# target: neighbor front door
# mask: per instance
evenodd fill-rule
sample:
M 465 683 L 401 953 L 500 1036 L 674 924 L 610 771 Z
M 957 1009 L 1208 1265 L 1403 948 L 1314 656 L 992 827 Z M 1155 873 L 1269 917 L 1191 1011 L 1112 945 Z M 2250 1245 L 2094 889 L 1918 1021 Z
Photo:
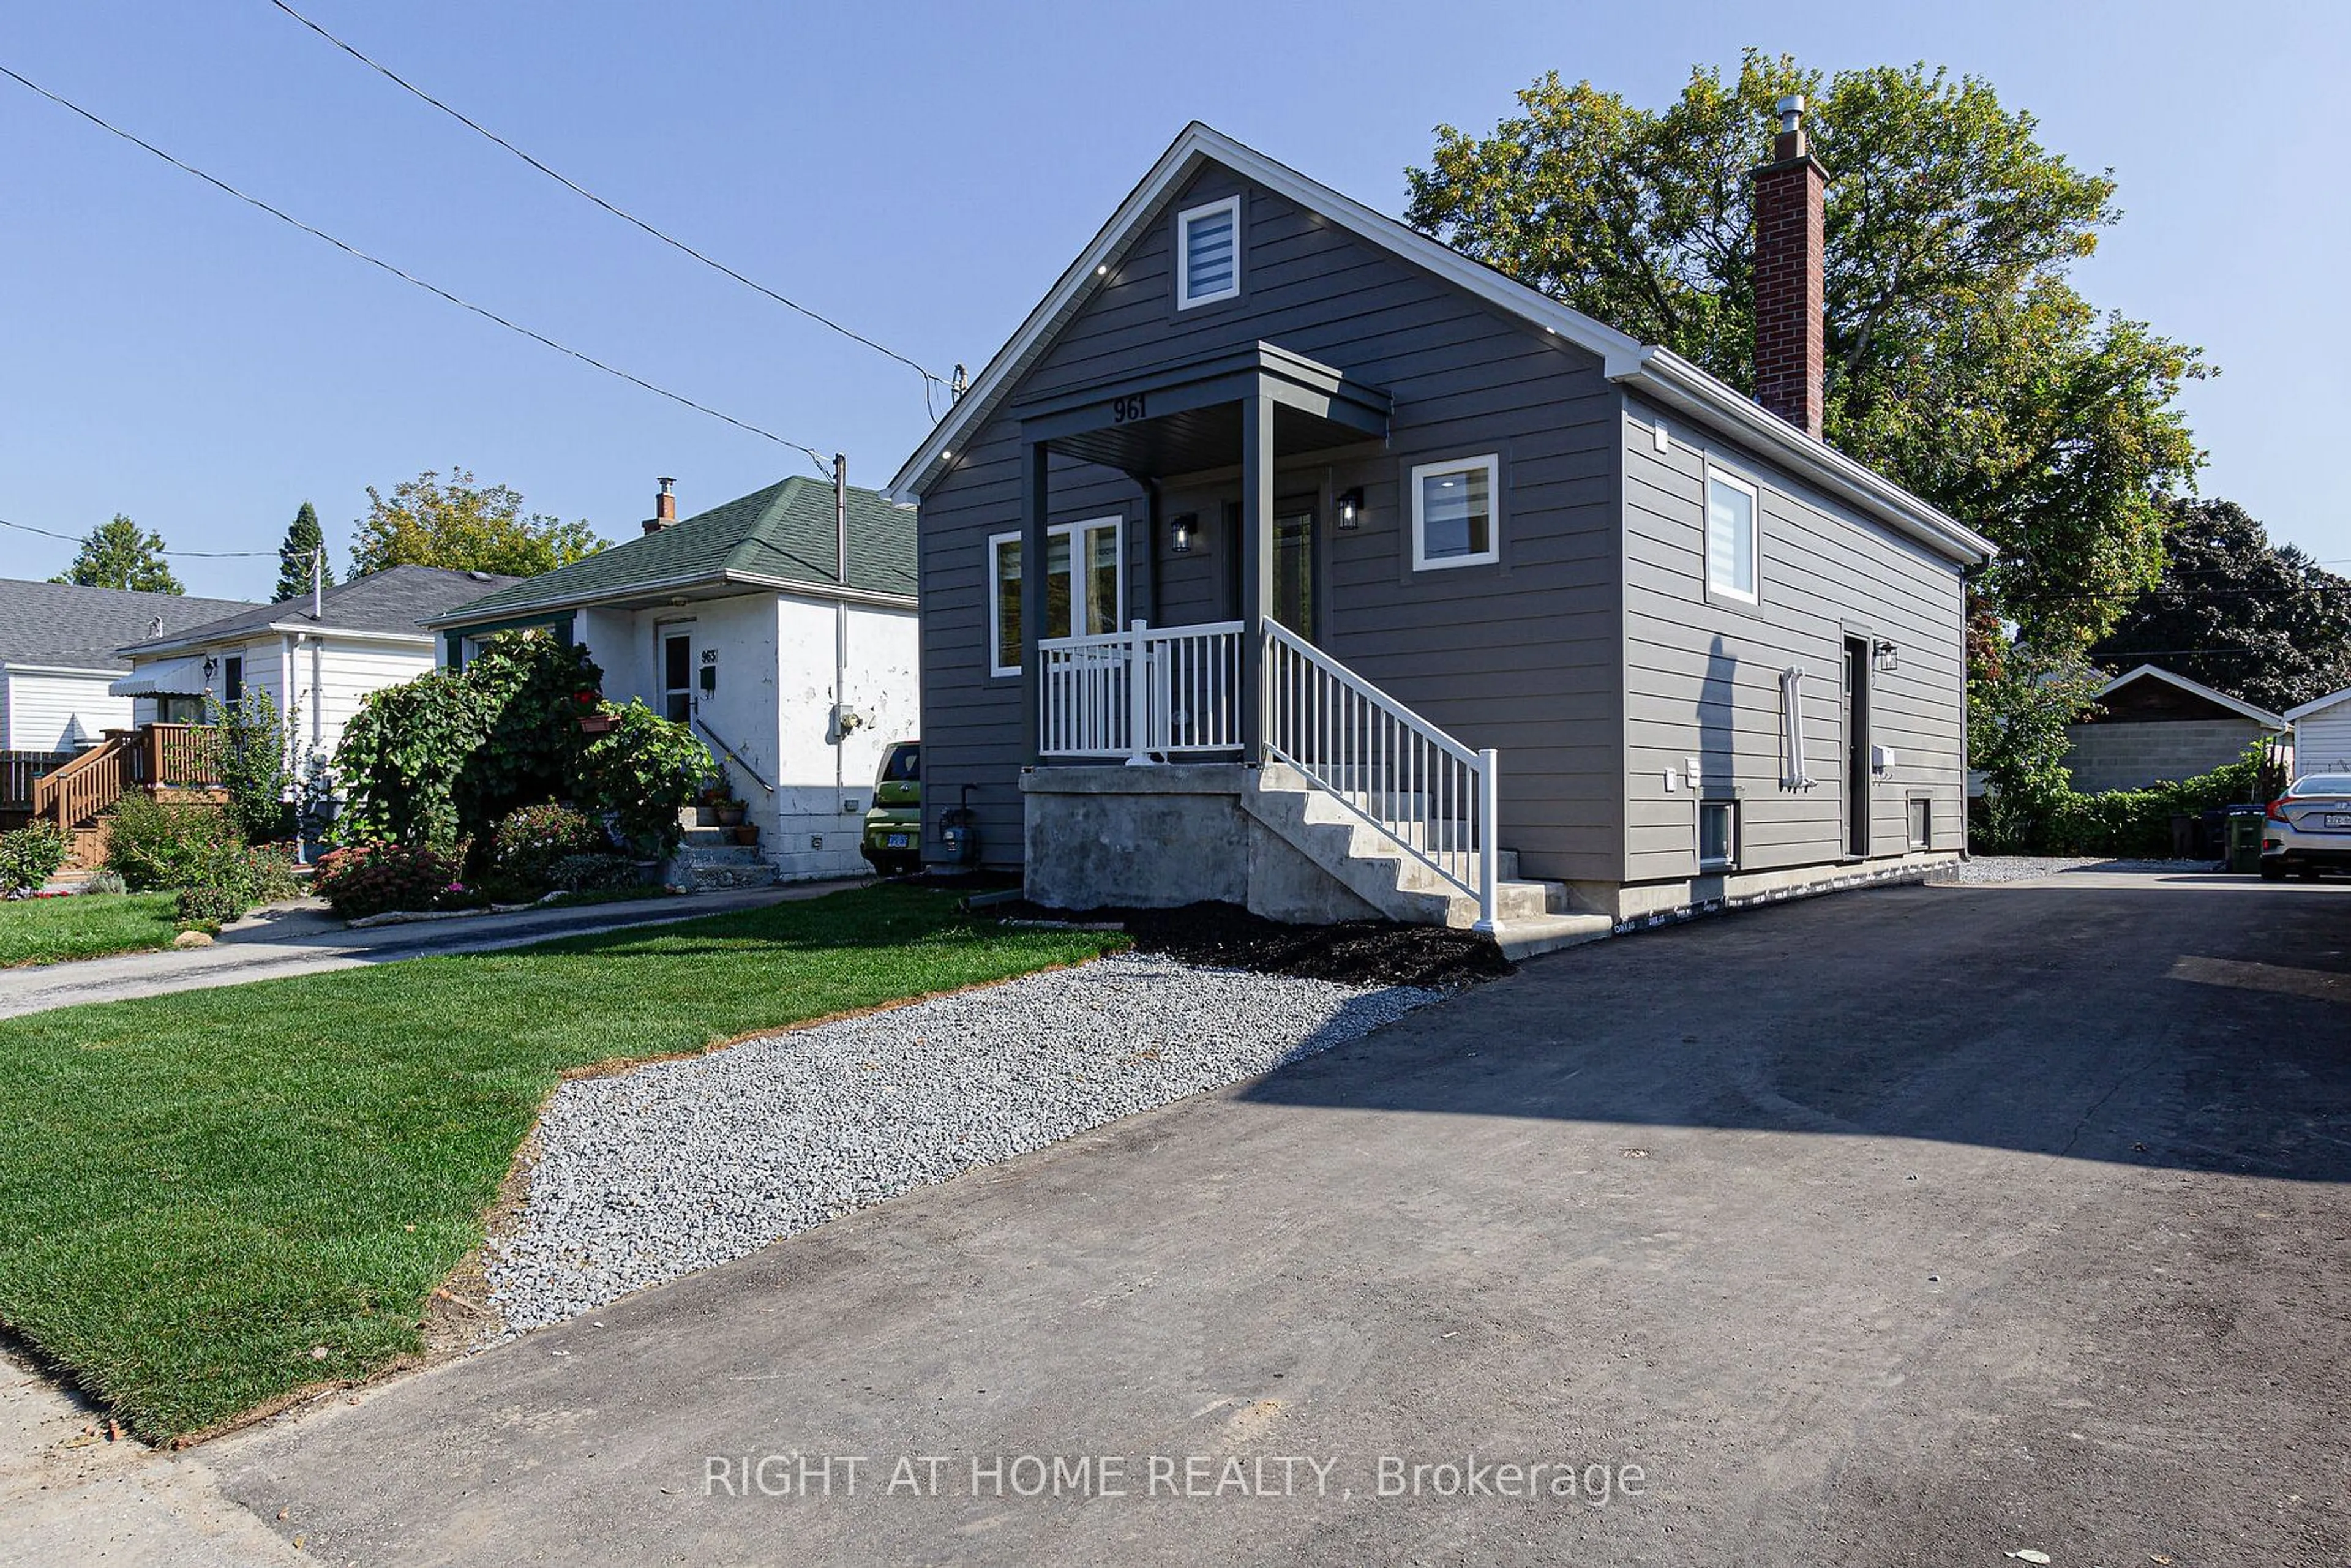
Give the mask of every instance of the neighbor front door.
M 690 721 L 694 712 L 693 680 L 695 666 L 692 627 L 672 626 L 663 628 L 660 638 L 664 714 L 669 720 L 683 724 Z

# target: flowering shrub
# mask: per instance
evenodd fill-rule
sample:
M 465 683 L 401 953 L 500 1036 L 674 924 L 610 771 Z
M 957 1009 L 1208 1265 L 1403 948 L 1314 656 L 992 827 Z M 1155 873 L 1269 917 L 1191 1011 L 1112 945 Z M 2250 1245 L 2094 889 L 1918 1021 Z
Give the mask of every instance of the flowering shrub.
M 551 873 L 554 867 L 566 859 L 610 853 L 612 845 L 601 823 L 575 809 L 550 802 L 517 809 L 500 821 L 491 834 L 490 863 L 503 878 L 539 893 L 559 884 Z
M 460 905 L 469 901 L 457 860 L 429 847 L 378 841 L 331 852 L 320 861 L 313 887 L 347 920 L 395 910 L 423 911 Z

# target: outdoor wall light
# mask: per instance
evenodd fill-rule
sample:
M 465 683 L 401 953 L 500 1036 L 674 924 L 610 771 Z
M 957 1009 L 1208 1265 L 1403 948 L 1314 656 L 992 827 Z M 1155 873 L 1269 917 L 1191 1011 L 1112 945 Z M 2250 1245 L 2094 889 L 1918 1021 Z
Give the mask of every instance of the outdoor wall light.
M 214 676 L 218 668 L 218 662 L 215 656 L 207 655 L 203 662 L 203 676 L 208 686 Z
M 1339 494 L 1335 498 L 1338 528 L 1351 532 L 1359 527 L 1364 501 L 1364 492 L 1360 486 Z
M 1196 515 L 1185 513 L 1171 519 L 1169 547 L 1172 554 L 1190 554 L 1196 526 Z
M 1900 669 L 1899 650 L 1896 643 L 1886 639 L 1877 639 L 1873 645 L 1875 669 L 1880 674 L 1894 673 Z

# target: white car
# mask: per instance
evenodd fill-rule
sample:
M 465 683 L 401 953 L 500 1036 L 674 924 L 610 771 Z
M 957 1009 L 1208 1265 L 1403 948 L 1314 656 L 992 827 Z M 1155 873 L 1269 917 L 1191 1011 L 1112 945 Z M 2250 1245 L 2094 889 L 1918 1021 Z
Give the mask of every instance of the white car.
M 2314 881 L 2326 869 L 2351 871 L 2351 773 L 2308 774 L 2293 781 L 2287 793 L 2267 806 L 2260 870 L 2263 879 L 2279 880 L 2292 871 Z

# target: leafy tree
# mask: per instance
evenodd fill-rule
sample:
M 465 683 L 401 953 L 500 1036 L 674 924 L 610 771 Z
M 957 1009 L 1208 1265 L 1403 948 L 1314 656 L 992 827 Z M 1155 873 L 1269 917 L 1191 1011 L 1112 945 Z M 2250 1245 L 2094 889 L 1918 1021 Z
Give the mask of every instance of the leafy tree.
M 547 572 L 607 547 L 585 520 L 566 523 L 546 514 L 523 515 L 521 496 L 508 486 L 479 486 L 471 472 L 458 467 L 445 479 L 432 470 L 395 486 L 388 497 L 370 486 L 370 515 L 359 520 L 350 560 L 355 576 L 405 563 L 528 577 Z
M 2294 545 L 2273 545 L 2262 525 L 2233 502 L 2215 499 L 2175 503 L 2161 581 L 2130 603 L 2111 632 L 2092 649 L 2093 658 L 2116 671 L 2148 662 L 2277 712 L 2351 685 L 2351 580 L 2326 570 Z
M 311 590 L 314 554 L 319 558 L 321 586 L 332 587 L 335 580 L 331 566 L 323 558 L 323 532 L 313 505 L 306 498 L 290 525 L 279 550 L 280 570 L 273 596 L 273 603 L 307 595 Z
M 76 559 L 67 572 L 50 580 L 54 582 L 180 595 L 185 591 L 163 559 L 164 542 L 160 533 L 143 530 L 129 517 L 120 513 L 85 536 Z
M 267 690 L 250 685 L 235 704 L 206 695 L 206 722 L 229 816 L 242 838 L 250 843 L 267 843 L 288 838 L 294 830 L 292 735 Z
M 624 709 L 601 702 L 600 672 L 584 649 L 562 643 L 542 631 L 495 636 L 459 674 L 441 670 L 370 695 L 346 727 L 333 763 L 349 798 L 334 829 L 346 846 L 387 841 L 454 852 L 471 842 L 477 859 L 486 859 L 493 826 L 518 807 L 569 798 L 588 813 L 613 812 L 622 834 L 645 853 L 667 853 L 679 841 L 678 811 L 716 768 L 706 747 L 686 728 L 632 704 Z M 591 738 L 580 721 L 597 713 L 613 722 Z
M 1803 92 L 1812 146 L 1832 174 L 1825 203 L 1825 431 L 1828 441 L 1991 535 L 2008 558 L 1984 582 L 2001 615 L 2035 641 L 2085 646 L 2112 616 L 2084 591 L 2123 594 L 2152 583 L 2160 559 L 2161 495 L 2189 484 L 2200 459 L 2174 402 L 2181 381 L 2207 373 L 2198 352 L 2086 304 L 2064 276 L 2119 216 L 2110 176 L 2086 173 L 2040 143 L 2033 116 L 2003 108 L 1989 83 L 1917 66 L 1822 73 L 1749 50 L 1734 83 L 1701 68 L 1664 110 L 1635 109 L 1615 95 L 1547 75 L 1519 95 L 1521 111 L 1482 139 L 1442 126 L 1430 168 L 1410 170 L 1410 221 L 1461 249 L 1646 341 L 1662 343 L 1741 391 L 1753 387 L 1753 168 L 1770 158 L 1779 97 Z
M 1641 110 L 1614 94 L 1546 75 L 1519 95 L 1520 112 L 1481 138 L 1442 125 L 1429 168 L 1409 170 L 1409 221 L 1449 244 L 1646 341 L 1662 343 L 1740 391 L 1753 388 L 1753 168 L 1770 159 L 1779 97 L 1804 93 L 1812 146 L 1830 172 L 1824 212 L 1825 438 L 1992 538 L 2002 555 L 1970 585 L 1970 753 L 2011 789 L 2062 776 L 2064 687 L 2087 678 L 2086 651 L 2158 572 L 2170 497 L 2190 486 L 2201 458 L 2176 402 L 2182 382 L 2210 373 L 2199 351 L 2087 303 L 2065 275 L 2119 216 L 2109 173 L 2086 173 L 2040 142 L 2033 116 L 2002 107 L 1990 83 L 1918 66 L 1823 73 L 1749 50 L 1734 82 L 1701 68 L 1665 110 Z

